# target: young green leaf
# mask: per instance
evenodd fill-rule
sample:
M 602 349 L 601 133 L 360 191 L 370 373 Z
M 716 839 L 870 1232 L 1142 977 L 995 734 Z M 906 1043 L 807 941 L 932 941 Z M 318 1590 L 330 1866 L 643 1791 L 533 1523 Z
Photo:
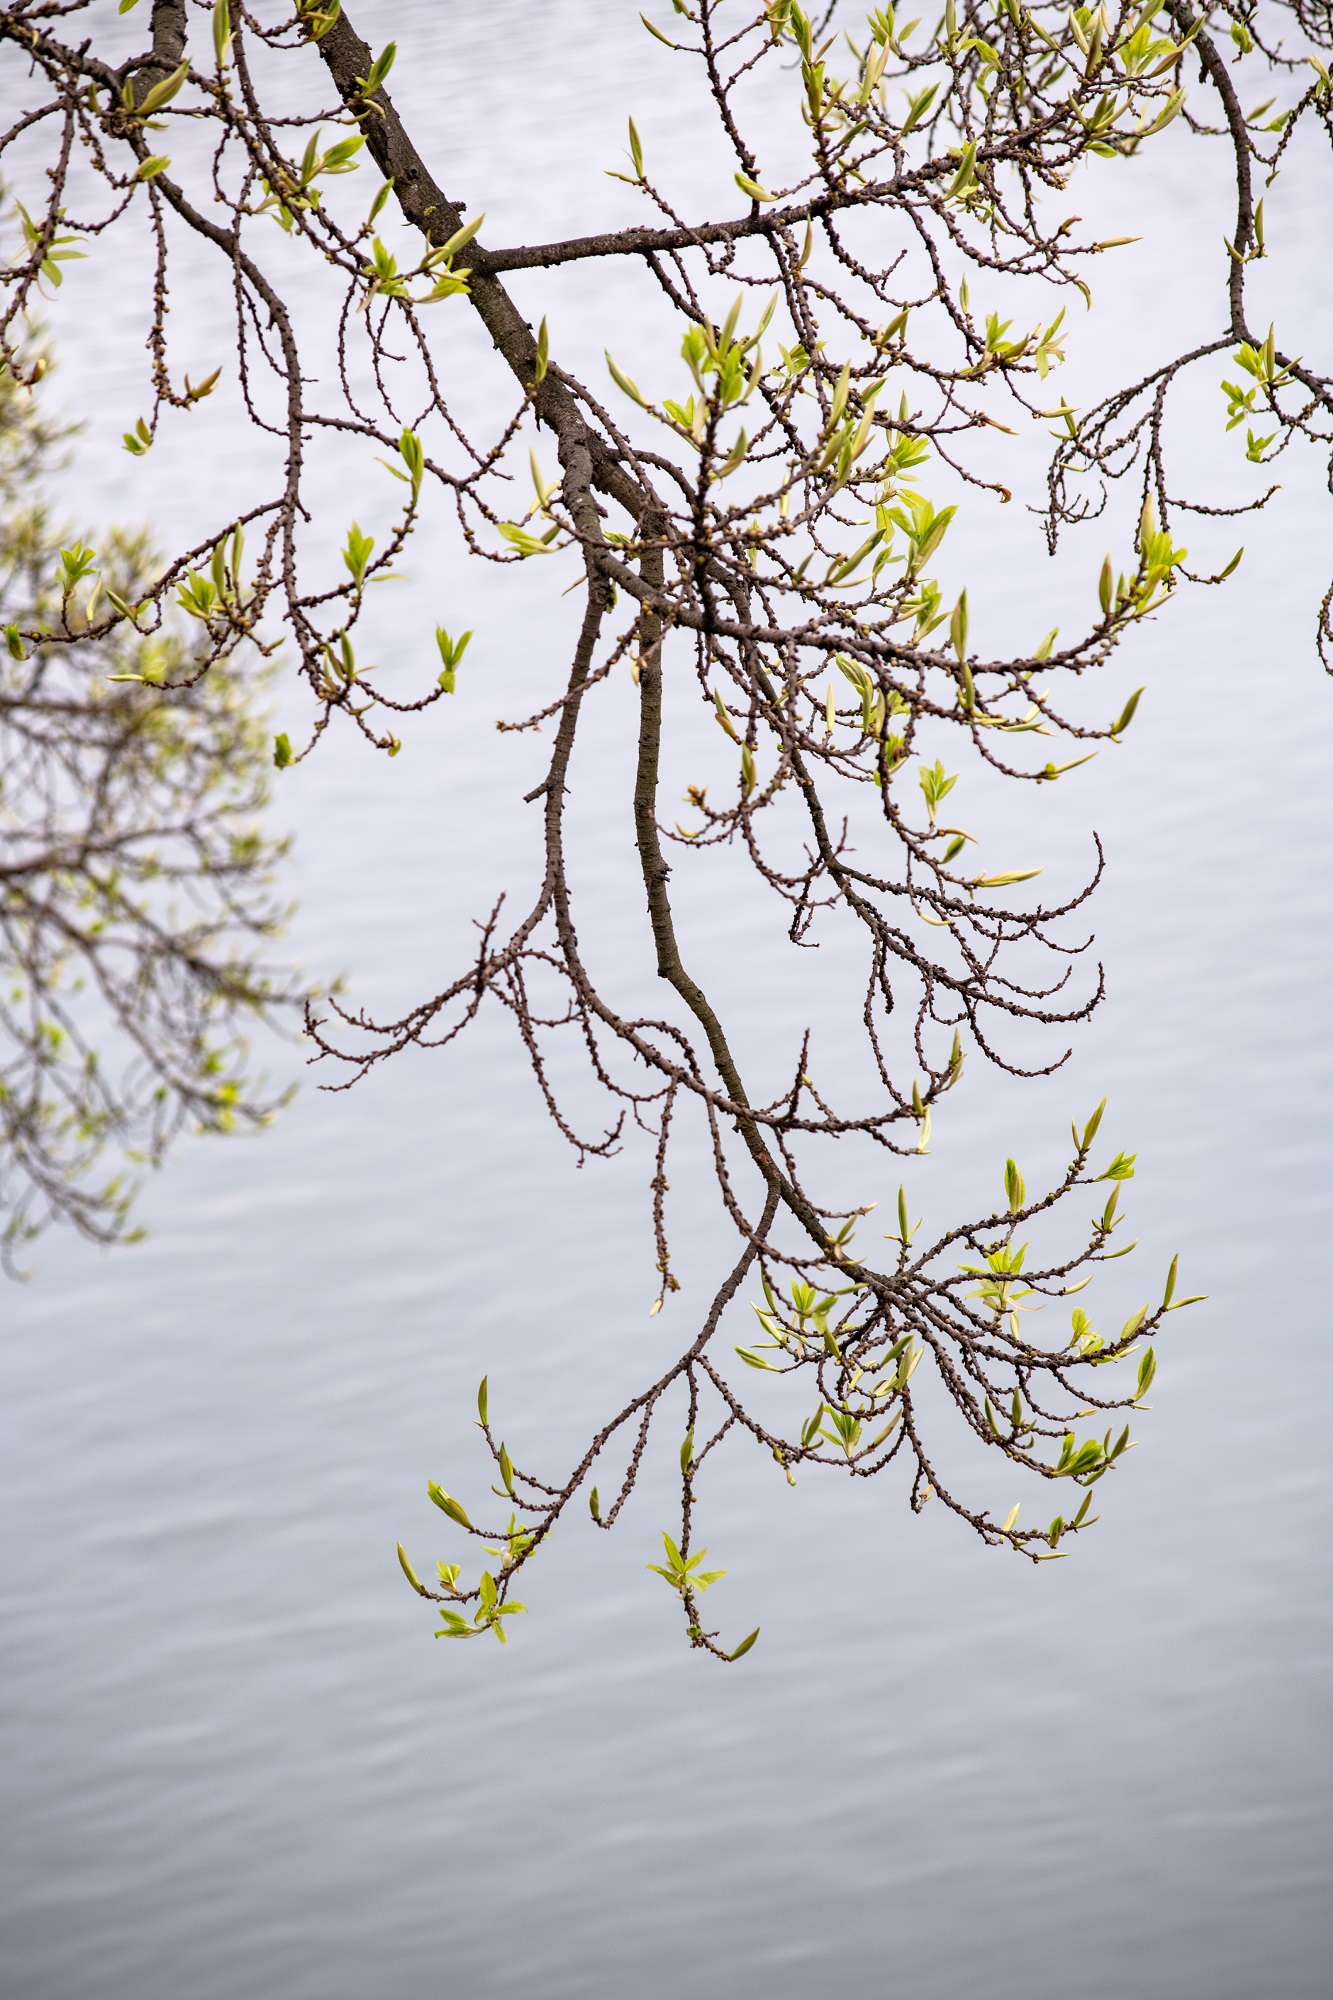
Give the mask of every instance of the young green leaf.
M 607 350 L 606 359 L 609 371 L 617 386 L 636 403 L 641 407 L 647 407 L 644 397 L 632 380 L 619 367 Z
M 403 1544 L 399 1541 L 397 1545 L 398 1560 L 407 1579 L 412 1588 L 419 1594 L 423 1596 L 427 1595 L 426 1587 L 421 1584 L 405 1551 Z
M 436 1482 L 430 1481 L 427 1488 L 428 1496 L 432 1502 L 459 1525 L 466 1529 L 471 1529 L 472 1525 L 465 1511 L 459 1502 L 442 1489 Z
M 973 878 L 972 887 L 986 889 L 1010 886 L 1036 877 L 1044 871 L 1040 867 L 1032 869 L 1004 872 Z
M 1132 693 L 1116 721 L 1112 724 L 1111 733 L 1113 739 L 1118 738 L 1128 726 L 1135 714 L 1144 688 L 1139 688 Z

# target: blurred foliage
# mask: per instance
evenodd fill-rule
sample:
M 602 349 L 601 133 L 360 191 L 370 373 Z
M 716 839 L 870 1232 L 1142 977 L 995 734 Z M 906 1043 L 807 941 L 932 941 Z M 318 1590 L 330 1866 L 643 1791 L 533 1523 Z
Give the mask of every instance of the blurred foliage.
M 0 1257 L 12 1273 L 19 1247 L 57 1217 L 100 1243 L 128 1238 L 136 1169 L 157 1164 L 180 1127 L 221 1133 L 266 1121 L 276 1100 L 253 1071 L 247 1034 L 292 999 L 291 982 L 263 959 L 283 917 L 271 885 L 283 844 L 265 836 L 260 816 L 267 796 L 268 738 L 254 704 L 255 681 L 232 663 L 192 686 L 153 687 L 182 674 L 189 648 L 172 629 L 141 637 L 128 618 L 100 636 L 78 639 L 106 590 L 133 604 L 150 589 L 158 564 L 147 536 L 117 529 L 94 554 L 54 520 L 40 484 L 58 460 L 63 433 L 41 411 L 36 393 L 0 373 L 0 616 L 8 641 L 0 656 Z M 52 649 L 17 637 L 64 620 L 76 639 Z

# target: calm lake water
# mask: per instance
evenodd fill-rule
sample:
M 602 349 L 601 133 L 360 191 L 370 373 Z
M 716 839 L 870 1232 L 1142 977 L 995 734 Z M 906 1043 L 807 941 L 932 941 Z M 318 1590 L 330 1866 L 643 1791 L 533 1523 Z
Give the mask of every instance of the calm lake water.
M 1123 749 L 993 817 L 1012 853 L 1078 869 L 1095 824 L 1111 860 L 1096 916 L 1111 996 L 1061 1076 L 1035 1088 L 970 1074 L 913 1186 L 928 1216 L 956 1214 L 1018 1149 L 1031 1177 L 1057 1157 L 1068 1117 L 1110 1094 L 1106 1135 L 1142 1156 L 1131 1205 L 1145 1247 L 1107 1294 L 1137 1304 L 1172 1253 L 1209 1302 L 1174 1321 L 1138 1449 L 1072 1559 L 1036 1570 L 981 1550 L 944 1516 L 909 1517 L 899 1491 L 806 1479 L 791 1493 L 769 1463 L 733 1458 L 707 1489 L 707 1541 L 730 1574 L 715 1596 L 729 1633 L 763 1624 L 761 1645 L 731 1672 L 689 1655 L 652 1561 L 670 1480 L 654 1471 L 612 1539 L 574 1524 L 552 1544 L 510 1648 L 439 1646 L 392 1559 L 400 1534 L 421 1562 L 448 1548 L 424 1481 L 481 1489 L 469 1417 L 483 1370 L 515 1455 L 550 1467 L 651 1363 L 642 1153 L 577 1173 L 547 1124 L 503 1023 L 484 1020 L 464 1050 L 403 1059 L 347 1097 L 314 1086 L 258 1141 L 186 1143 L 143 1198 L 151 1240 L 110 1257 L 50 1239 L 32 1284 L 0 1293 L 3 1759 L 0 1991 L 12 2000 L 799 2000 L 836 1992 L 864 2000 L 1324 2000 L 1333 1990 L 1328 1233 L 1333 1120 L 1333 691 L 1313 659 L 1312 614 L 1333 557 L 1333 513 L 1314 464 L 1292 461 L 1228 591 L 1190 594 L 1137 643 L 1116 684 L 1149 688 Z M 453 707 L 414 730 L 392 766 L 340 741 L 281 783 L 275 812 L 295 830 L 293 952 L 378 1006 L 434 990 L 499 885 L 524 883 L 533 832 L 516 806 L 541 748 L 494 731 L 558 670 L 548 590 L 463 569 L 439 534 L 438 567 L 384 615 L 408 648 L 442 615 L 479 631 Z M 568 233 L 585 213 L 627 213 L 613 182 L 627 109 L 705 198 L 688 97 L 623 8 L 380 4 L 354 13 L 373 41 L 398 34 L 401 103 L 497 240 Z M 65 404 L 91 421 L 68 501 L 93 522 L 134 513 L 205 519 L 245 464 L 225 425 L 163 442 L 170 504 L 115 449 L 144 397 L 132 288 L 90 264 L 73 273 L 54 319 Z M 1181 146 L 1146 180 L 1086 197 L 1145 233 L 1078 332 L 1069 383 L 1139 368 L 1211 317 L 1227 203 L 1221 159 Z M 629 863 L 627 687 L 611 690 L 592 730 L 575 823 L 590 948 L 622 991 L 645 979 Z M 1109 534 L 1095 528 L 1048 577 L 1034 521 L 1015 508 L 958 529 L 977 627 L 1042 629 L 1090 590 Z M 768 919 L 701 875 L 688 923 L 698 960 L 783 1066 L 805 1008 Z M 1328 354 L 1327 168 L 1307 192 L 1270 200 L 1269 238 L 1296 249 L 1259 306 L 1297 352 Z M 640 361 L 651 340 L 628 283 L 587 270 L 531 298 L 584 351 Z M 1212 373 L 1182 415 L 1181 447 L 1245 492 Z M 692 1275 L 672 1330 L 726 1247 L 683 1175 L 678 1217 Z M 179 320 L 203 353 L 211 326 L 178 285 Z

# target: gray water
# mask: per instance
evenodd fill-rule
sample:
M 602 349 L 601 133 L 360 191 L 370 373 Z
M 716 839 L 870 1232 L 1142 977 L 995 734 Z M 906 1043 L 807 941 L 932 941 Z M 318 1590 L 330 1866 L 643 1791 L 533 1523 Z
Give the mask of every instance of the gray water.
M 1108 1136 L 1142 1157 L 1131 1194 L 1144 1277 L 1115 1266 L 1131 1305 L 1179 1249 L 1183 1283 L 1211 1299 L 1174 1320 L 1139 1446 L 1071 1560 L 1034 1569 L 985 1551 L 932 1509 L 914 1521 L 890 1485 L 784 1484 L 769 1463 L 733 1457 L 706 1490 L 706 1538 L 730 1573 L 714 1597 L 728 1633 L 764 1628 L 756 1651 L 728 1672 L 687 1653 L 663 1585 L 645 1572 L 670 1503 L 667 1470 L 652 1472 L 613 1538 L 571 1525 L 532 1574 L 510 1647 L 438 1645 L 392 1559 L 400 1534 L 421 1562 L 448 1548 L 423 1483 L 481 1488 L 469 1417 L 483 1370 L 516 1457 L 552 1469 L 661 1350 L 642 1213 L 643 1155 L 575 1172 L 498 1020 L 453 1055 L 404 1057 L 347 1097 L 305 1087 L 262 1139 L 185 1144 L 144 1195 L 149 1242 L 110 1256 L 50 1239 L 32 1285 L 0 1294 L 3 1750 L 0 1988 L 8 2000 L 700 1999 L 845 1993 L 859 2000 L 1320 2000 L 1331 1993 L 1328 1206 L 1333 1087 L 1326 990 L 1333 964 L 1333 692 L 1313 661 L 1310 624 L 1333 544 L 1317 467 L 1285 461 L 1286 488 L 1227 593 L 1192 594 L 1140 640 L 1123 673 L 1150 690 L 1123 750 L 1005 810 L 1005 840 L 1076 872 L 1095 824 L 1111 858 L 1096 917 L 1111 997 L 1060 1076 L 1033 1088 L 970 1073 L 912 1190 L 932 1219 L 958 1214 L 1016 1148 L 1032 1176 L 1057 1159 L 1067 1118 L 1109 1093 Z M 392 766 L 340 741 L 282 783 L 275 812 L 296 830 L 294 952 L 380 1006 L 420 996 L 455 965 L 496 883 L 522 884 L 532 837 L 516 806 L 539 748 L 494 732 L 557 667 L 546 592 L 472 576 L 440 551 L 440 574 L 391 613 L 414 645 L 447 592 L 479 634 L 451 714 L 422 725 Z M 502 218 L 494 238 L 565 233 L 590 198 L 616 209 L 625 87 L 650 142 L 685 112 L 653 83 L 632 16 L 591 1 L 558 17 L 510 4 L 439 11 L 413 0 L 359 11 L 404 48 L 398 96 L 469 200 Z M 1130 254 L 1079 339 L 1093 373 L 1122 338 L 1152 355 L 1209 314 L 1226 195 L 1180 147 L 1141 209 L 1185 216 Z M 65 403 L 91 420 L 71 500 L 96 520 L 140 505 L 115 443 L 142 399 L 130 292 L 80 266 L 55 317 Z M 591 950 L 623 991 L 642 978 L 622 753 L 633 697 L 609 690 L 576 820 Z M 803 1008 L 765 912 L 735 912 L 702 875 L 690 922 L 698 960 L 783 1066 Z M 1047 577 L 1032 520 L 985 517 L 959 541 L 987 616 L 1044 628 Z M 1279 211 L 1294 255 L 1272 296 L 1312 355 L 1330 325 L 1326 175 Z M 567 288 L 570 338 L 637 351 L 633 301 L 604 277 Z M 678 1229 L 693 1246 L 679 1327 L 726 1245 L 683 1180 Z M 1210 374 L 1183 432 L 1200 463 L 1237 477 Z M 164 446 L 186 517 L 240 469 L 221 435 L 208 481 Z M 1051 571 L 1050 593 L 1089 592 L 1107 535 Z

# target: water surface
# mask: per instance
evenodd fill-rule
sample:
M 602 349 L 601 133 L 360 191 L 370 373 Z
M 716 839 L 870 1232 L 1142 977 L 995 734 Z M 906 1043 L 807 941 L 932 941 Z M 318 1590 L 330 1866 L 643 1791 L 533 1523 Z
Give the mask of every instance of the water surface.
M 1097 914 L 1111 997 L 1060 1077 L 1030 1090 L 976 1073 L 941 1122 L 919 1201 L 937 1219 L 990 1190 L 1006 1150 L 1049 1166 L 1069 1118 L 1109 1092 L 1108 1135 L 1142 1155 L 1132 1196 L 1146 1261 L 1131 1304 L 1173 1252 L 1210 1303 L 1175 1320 L 1138 1450 L 1073 1559 L 1035 1571 L 974 1546 L 949 1518 L 907 1516 L 899 1491 L 806 1480 L 791 1494 L 768 1463 L 733 1458 L 708 1489 L 708 1539 L 730 1575 L 715 1597 L 727 1630 L 764 1636 L 735 1672 L 690 1656 L 651 1560 L 670 1481 L 652 1473 L 613 1539 L 568 1527 L 523 1590 L 531 1611 L 509 1648 L 437 1645 L 392 1561 L 399 1534 L 423 1561 L 447 1548 L 423 1482 L 481 1486 L 468 1418 L 484 1370 L 512 1447 L 551 1467 L 648 1364 L 644 1157 L 574 1171 L 498 1019 L 452 1057 L 407 1056 L 348 1097 L 303 1092 L 261 1141 L 184 1145 L 144 1198 L 151 1241 L 114 1257 L 50 1240 L 32 1286 L 1 1295 L 4 1751 L 0 1990 L 18 2000 L 500 2000 L 790 2000 L 837 1991 L 864 2000 L 1324 2000 L 1330 1988 L 1330 1369 L 1326 1266 L 1333 1087 L 1326 994 L 1333 967 L 1333 694 L 1314 663 L 1309 630 L 1333 547 L 1316 468 L 1288 463 L 1281 507 L 1257 526 L 1232 589 L 1190 599 L 1144 635 L 1124 673 L 1150 689 L 1127 743 L 1060 788 L 1010 806 L 1006 838 L 1071 869 L 1096 824 L 1111 859 Z M 420 996 L 455 965 L 495 884 L 523 882 L 532 834 L 515 810 L 534 751 L 494 732 L 557 660 L 547 598 L 449 566 L 393 613 L 415 644 L 447 594 L 479 635 L 454 708 L 418 730 L 393 766 L 340 742 L 282 784 L 278 808 L 296 827 L 297 951 L 379 1004 Z M 496 239 L 566 233 L 617 160 L 627 91 L 651 143 L 676 144 L 687 112 L 613 9 L 408 4 L 358 10 L 401 44 L 399 97 L 455 184 L 498 217 Z M 1136 249 L 1085 336 L 1091 372 L 1122 338 L 1162 347 L 1206 314 L 1226 195 L 1181 151 L 1160 197 L 1191 222 Z M 72 503 L 104 516 L 136 504 L 116 444 L 140 394 L 130 295 L 80 268 L 59 336 L 65 398 L 94 418 Z M 628 992 L 645 976 L 629 872 L 628 685 L 607 695 L 575 808 L 580 876 L 602 972 Z M 736 910 L 701 878 L 691 944 L 782 1065 L 803 1005 L 764 912 Z M 1049 624 L 1035 524 L 985 516 L 959 535 L 977 617 Z M 587 272 L 564 287 L 570 340 L 635 349 L 639 325 L 627 283 Z M 1311 253 L 1274 299 L 1326 344 L 1331 300 L 1316 191 L 1282 212 Z M 682 1181 L 679 1216 L 698 1295 L 725 1243 Z M 179 507 L 204 512 L 240 454 L 194 480 L 181 445 Z M 1071 602 L 1101 563 L 1103 536 L 1053 574 L 1050 595 Z M 1185 426 L 1205 465 L 1220 462 L 1212 381 Z M 727 970 L 739 923 L 745 976 Z

